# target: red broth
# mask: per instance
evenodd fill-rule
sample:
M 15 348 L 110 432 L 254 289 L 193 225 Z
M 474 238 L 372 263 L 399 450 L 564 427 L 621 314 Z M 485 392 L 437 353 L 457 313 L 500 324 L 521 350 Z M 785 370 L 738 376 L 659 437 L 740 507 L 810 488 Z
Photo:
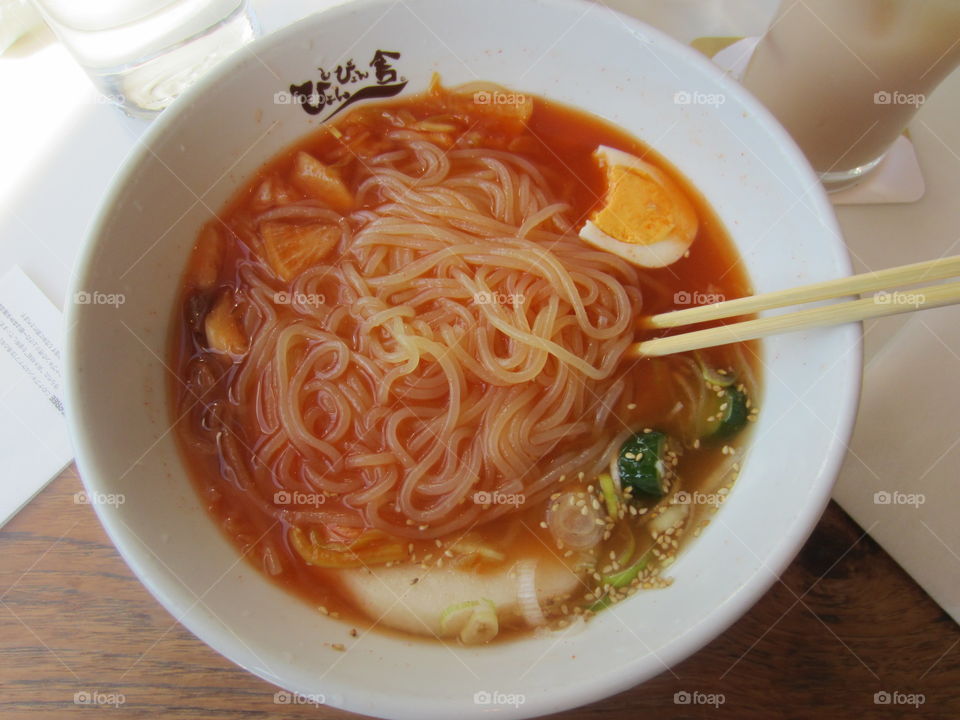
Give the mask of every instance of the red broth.
M 690 254 L 665 269 L 641 269 L 644 313 L 650 314 L 750 294 L 749 280 L 728 234 L 703 197 L 652 148 L 599 118 L 537 97 L 527 124 L 519 129 L 515 119 L 480 113 L 452 134 L 457 146 L 509 149 L 533 163 L 547 179 L 556 196 L 572 206 L 568 216 L 578 228 L 603 200 L 604 178 L 592 154 L 597 145 L 608 145 L 639 156 L 668 173 L 693 201 L 701 224 Z M 341 590 L 336 571 L 307 565 L 290 544 L 288 523 L 265 514 L 236 480 L 200 419 L 191 385 L 191 363 L 208 351 L 197 328 L 198 317 L 209 310 L 191 282 L 201 252 L 198 246 L 188 266 L 176 312 L 170 358 L 179 378 L 170 384 L 177 435 L 188 472 L 211 517 L 244 556 L 286 590 L 361 627 L 370 623 Z M 296 194 L 289 180 L 297 152 L 305 151 L 326 164 L 342 161 L 350 143 L 389 143 L 383 139 L 399 115 L 411 122 L 437 117 L 447 111 L 441 96 L 428 95 L 359 108 L 339 120 L 333 130 L 325 127 L 299 141 L 262 166 L 218 214 L 214 222 L 227 230 L 223 257 L 213 287 L 242 287 L 237 263 L 255 258 L 257 250 L 238 240 L 258 212 L 257 197 L 265 182 L 276 182 Z M 668 427 L 670 413 L 678 401 L 674 389 L 664 378 L 662 360 L 630 361 L 629 371 L 636 378 L 634 395 L 622 397 L 614 415 L 631 428 Z M 479 539 L 505 550 L 509 559 L 551 553 L 549 532 L 542 527 L 543 503 L 477 526 Z M 683 491 L 713 493 L 731 483 L 734 472 L 717 479 L 716 472 L 732 453 L 742 453 L 744 434 L 726 444 L 708 443 L 685 449 L 677 471 Z M 758 345 L 747 343 L 705 350 L 700 359 L 711 366 L 750 374 L 753 380 L 747 391 L 757 398 Z M 236 406 L 225 389 L 233 369 L 229 362 L 213 362 L 217 380 L 202 399 L 206 407 L 216 404 L 249 429 L 251 408 Z M 682 540 L 691 537 L 708 518 L 713 506 L 695 506 Z M 434 539 L 408 542 L 418 560 L 439 554 Z M 354 189 L 356 164 L 347 163 L 342 172 L 345 185 Z M 244 446 L 257 448 L 257 436 L 245 437 Z M 637 330 L 637 341 L 651 335 Z M 252 452 L 245 460 L 255 462 Z

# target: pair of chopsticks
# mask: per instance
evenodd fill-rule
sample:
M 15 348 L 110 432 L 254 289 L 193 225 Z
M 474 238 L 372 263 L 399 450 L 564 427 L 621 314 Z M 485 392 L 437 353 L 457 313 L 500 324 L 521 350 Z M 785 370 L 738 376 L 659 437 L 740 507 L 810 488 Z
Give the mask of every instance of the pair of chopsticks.
M 869 297 L 668 336 L 636 343 L 627 351 L 632 357 L 659 356 L 765 337 L 771 335 L 816 327 L 829 326 L 960 303 L 960 281 L 902 291 L 893 288 L 953 277 L 960 275 L 960 255 L 934 260 L 748 297 L 653 315 L 644 319 L 641 326 L 647 329 L 672 328 L 756 313 L 766 310 L 876 291 L 875 295 Z

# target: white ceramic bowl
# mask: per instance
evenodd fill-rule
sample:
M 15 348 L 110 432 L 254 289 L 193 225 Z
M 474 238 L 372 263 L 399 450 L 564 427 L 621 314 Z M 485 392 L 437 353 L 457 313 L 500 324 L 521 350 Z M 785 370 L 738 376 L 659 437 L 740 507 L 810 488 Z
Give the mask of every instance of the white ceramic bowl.
M 281 102 L 290 84 L 318 79 L 318 69 L 353 60 L 365 72 L 376 50 L 398 51 L 393 64 L 406 94 L 423 90 L 436 70 L 448 86 L 483 79 L 573 105 L 602 116 L 654 146 L 701 190 L 730 230 L 759 292 L 845 275 L 849 265 L 829 203 L 803 157 L 767 112 L 699 55 L 653 29 L 594 4 L 554 0 L 488 0 L 484 3 L 368 0 L 325 11 L 261 40 L 212 73 L 156 121 L 113 184 L 80 261 L 71 293 L 123 294 L 123 304 L 74 304 L 68 309 L 66 363 L 68 416 L 81 474 L 90 494 L 124 494 L 124 504 L 96 506 L 102 523 L 130 567 L 171 614 L 217 651 L 275 685 L 356 712 L 393 718 L 471 718 L 496 708 L 504 718 L 529 717 L 587 703 L 640 683 L 698 650 L 754 604 L 798 551 L 824 509 L 851 430 L 859 388 L 860 329 L 849 326 L 777 337 L 764 342 L 765 397 L 742 477 L 713 522 L 674 565 L 672 587 L 643 593 L 595 618 L 580 634 L 461 649 L 373 632 L 351 641 L 344 626 L 277 588 L 241 559 L 207 515 L 189 482 L 169 430 L 167 345 L 178 278 L 199 227 L 259 165 L 325 118 Z M 351 645 L 345 654 L 330 649 L 331 641 Z

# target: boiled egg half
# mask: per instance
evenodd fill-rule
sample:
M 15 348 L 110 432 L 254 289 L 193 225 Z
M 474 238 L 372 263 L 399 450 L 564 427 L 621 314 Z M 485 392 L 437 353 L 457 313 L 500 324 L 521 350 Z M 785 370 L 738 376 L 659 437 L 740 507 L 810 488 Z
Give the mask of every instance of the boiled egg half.
M 593 154 L 606 176 L 606 190 L 603 206 L 590 217 L 578 233 L 581 239 L 595 247 L 618 255 L 637 266 L 653 268 L 668 266 L 682 257 L 694 241 L 698 228 L 698 218 L 691 202 L 677 184 L 660 169 L 635 156 L 607 146 L 599 146 Z

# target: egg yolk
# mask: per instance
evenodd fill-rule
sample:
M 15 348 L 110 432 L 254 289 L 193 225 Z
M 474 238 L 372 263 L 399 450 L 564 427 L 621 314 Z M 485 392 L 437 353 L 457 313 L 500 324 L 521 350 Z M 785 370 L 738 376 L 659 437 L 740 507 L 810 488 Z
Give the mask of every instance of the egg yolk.
M 607 169 L 607 183 L 606 204 L 592 219 L 595 225 L 607 235 L 626 243 L 648 245 L 663 241 L 677 229 L 676 214 L 676 202 L 672 192 L 648 176 L 632 168 L 621 166 L 614 166 Z

